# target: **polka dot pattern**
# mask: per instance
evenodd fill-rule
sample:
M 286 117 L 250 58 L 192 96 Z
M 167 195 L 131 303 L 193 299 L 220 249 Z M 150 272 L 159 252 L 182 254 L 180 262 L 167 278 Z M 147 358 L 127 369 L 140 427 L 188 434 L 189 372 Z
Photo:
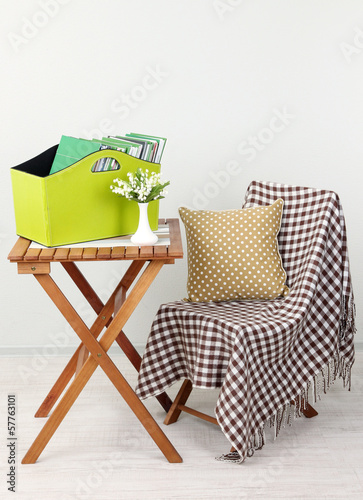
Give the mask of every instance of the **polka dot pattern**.
M 187 239 L 188 263 L 187 300 L 195 302 L 209 302 L 242 299 L 274 299 L 288 294 L 288 289 L 285 284 L 286 278 L 278 248 L 277 234 L 280 228 L 283 206 L 283 200 L 279 199 L 269 206 L 258 206 L 250 208 L 220 211 L 202 210 L 192 210 L 181 206 L 179 213 L 185 227 Z

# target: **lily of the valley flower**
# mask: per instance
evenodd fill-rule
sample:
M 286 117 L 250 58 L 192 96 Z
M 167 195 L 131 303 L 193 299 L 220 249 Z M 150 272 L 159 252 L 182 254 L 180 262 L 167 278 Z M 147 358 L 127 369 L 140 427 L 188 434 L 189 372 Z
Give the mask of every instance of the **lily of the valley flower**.
M 161 181 L 161 174 L 153 172 L 149 175 L 148 168 L 144 171 L 138 168 L 135 174 L 129 173 L 127 174 L 129 182 L 117 178 L 113 180 L 114 184 L 110 186 L 112 192 L 129 200 L 135 201 L 139 203 L 149 203 L 150 201 L 157 200 L 164 198 L 167 193 L 165 187 L 169 185 L 170 181 L 163 183 Z

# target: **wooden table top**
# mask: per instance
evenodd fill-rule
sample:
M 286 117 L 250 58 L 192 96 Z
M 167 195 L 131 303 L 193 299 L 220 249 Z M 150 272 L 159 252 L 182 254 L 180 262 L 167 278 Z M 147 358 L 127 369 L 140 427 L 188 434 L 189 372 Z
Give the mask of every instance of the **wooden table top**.
M 122 245 L 118 239 L 117 245 L 112 245 L 112 239 L 108 240 L 110 246 L 92 246 L 92 241 L 83 246 L 66 246 L 49 248 L 38 245 L 32 248 L 32 241 L 20 236 L 9 254 L 8 259 L 12 262 L 55 262 L 88 261 L 125 260 L 172 260 L 183 257 L 183 253 L 179 222 L 177 218 L 173 219 L 163 219 L 159 220 L 159 228 L 169 227 L 168 238 L 163 245 L 162 238 L 155 246 L 143 246 L 139 247 L 128 243 Z

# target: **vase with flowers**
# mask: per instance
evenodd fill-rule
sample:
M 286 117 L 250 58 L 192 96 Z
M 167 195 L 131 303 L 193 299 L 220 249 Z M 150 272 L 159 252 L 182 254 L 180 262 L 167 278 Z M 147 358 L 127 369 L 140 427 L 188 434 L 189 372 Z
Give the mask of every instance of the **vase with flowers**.
M 148 168 L 144 171 L 139 167 L 135 173 L 128 173 L 128 182 L 117 178 L 115 179 L 110 187 L 114 194 L 125 197 L 128 201 L 134 201 L 138 203 L 139 211 L 139 224 L 136 232 L 131 238 L 132 243 L 139 245 L 152 245 L 156 243 L 158 239 L 157 235 L 150 228 L 148 217 L 148 205 L 151 201 L 163 199 L 167 193 L 165 188 L 170 184 L 170 180 L 164 183 L 161 182 L 161 174 L 153 172 L 149 174 Z

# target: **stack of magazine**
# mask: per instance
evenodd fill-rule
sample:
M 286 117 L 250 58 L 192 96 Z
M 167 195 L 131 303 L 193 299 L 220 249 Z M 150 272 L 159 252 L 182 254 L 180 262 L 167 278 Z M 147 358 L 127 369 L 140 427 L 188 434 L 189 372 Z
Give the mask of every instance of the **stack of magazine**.
M 53 174 L 73 164 L 88 155 L 97 151 L 107 149 L 120 151 L 143 160 L 155 163 L 160 163 L 164 150 L 166 142 L 166 138 L 135 133 L 130 133 L 123 136 L 112 136 L 104 137 L 100 140 L 96 139 L 89 140 L 67 136 L 62 136 L 49 174 Z M 118 163 L 115 159 L 105 156 L 93 164 L 92 171 L 96 172 L 114 170 L 118 169 Z

